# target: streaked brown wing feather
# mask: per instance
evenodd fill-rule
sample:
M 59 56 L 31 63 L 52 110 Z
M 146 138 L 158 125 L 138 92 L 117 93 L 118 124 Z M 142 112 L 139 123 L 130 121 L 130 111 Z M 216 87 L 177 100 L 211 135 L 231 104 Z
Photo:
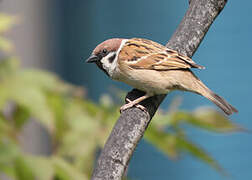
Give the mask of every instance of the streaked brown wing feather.
M 181 57 L 175 54 L 156 53 L 150 55 L 141 57 L 141 60 L 136 61 L 131 63 L 130 61 L 128 64 L 129 66 L 136 69 L 143 69 L 162 70 L 170 70 L 179 69 L 198 68 L 202 69 L 205 67 L 198 65 L 190 59 L 184 59 Z
M 178 60 L 182 63 L 184 63 L 190 65 L 190 68 L 196 68 L 203 69 L 206 67 L 197 64 L 190 58 L 186 56 L 179 54 L 178 52 L 167 48 L 166 51 L 172 58 L 180 59 Z
M 149 40 L 136 38 L 134 38 L 127 41 L 120 54 L 119 58 L 126 62 L 124 63 L 127 63 L 129 67 L 137 69 L 141 69 L 164 70 L 184 69 L 193 68 L 198 68 L 203 69 L 204 67 L 196 64 L 193 60 L 188 57 L 182 55 L 177 53 L 176 51 L 169 49 L 155 42 Z M 134 48 L 130 47 L 132 46 L 136 46 Z
M 166 55 L 163 60 L 161 60 L 155 64 L 153 65 L 153 69 L 160 70 L 180 69 L 195 68 L 204 69 L 204 67 L 197 64 L 191 59 L 190 58 L 179 54 L 175 51 L 174 50 L 166 49 Z M 155 56 L 160 56 L 160 54 L 156 54 L 151 58 L 155 58 Z

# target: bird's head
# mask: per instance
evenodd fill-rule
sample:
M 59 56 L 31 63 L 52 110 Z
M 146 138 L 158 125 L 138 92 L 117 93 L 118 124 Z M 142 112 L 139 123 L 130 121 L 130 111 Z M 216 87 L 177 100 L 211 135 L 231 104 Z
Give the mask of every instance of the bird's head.
M 117 64 L 117 60 L 119 51 L 120 51 L 122 42 L 124 39 L 118 38 L 112 38 L 114 39 L 109 39 L 99 44 L 93 51 L 91 55 L 87 60 L 86 62 L 89 63 L 94 63 L 109 76 L 112 76 Z

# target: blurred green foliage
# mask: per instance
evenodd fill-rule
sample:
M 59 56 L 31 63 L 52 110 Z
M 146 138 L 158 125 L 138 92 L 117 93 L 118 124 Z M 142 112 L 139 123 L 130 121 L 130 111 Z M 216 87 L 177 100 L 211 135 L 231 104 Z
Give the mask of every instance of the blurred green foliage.
M 119 106 L 113 103 L 110 97 L 106 95 L 102 96 L 99 103 L 95 103 L 89 100 L 85 96 L 86 92 L 83 88 L 75 86 L 61 80 L 54 74 L 40 70 L 30 69 L 23 69 L 19 67 L 19 61 L 15 58 L 11 56 L 6 58 L 1 57 L 0 64 L 0 175 L 3 174 L 15 180 L 49 180 L 53 179 L 58 180 L 82 180 L 89 179 L 93 168 L 97 150 L 103 146 L 115 122 L 119 116 Z M 186 152 L 208 164 L 219 172 L 223 172 L 220 166 L 206 151 L 196 144 L 186 136 L 185 130 L 181 128 L 181 124 L 188 124 L 209 131 L 221 133 L 231 132 L 241 130 L 241 128 L 234 124 L 221 114 L 213 110 L 200 110 L 193 112 L 178 111 L 177 106 L 179 103 L 175 100 L 167 113 L 158 111 L 145 134 L 144 139 L 152 144 L 166 155 L 173 159 L 178 158 L 181 152 Z M 47 131 L 50 136 L 53 147 L 51 156 L 42 156 L 34 155 L 23 152 L 19 140 L 19 138 L 24 126 L 31 120 L 38 121 Z M 13 47 L 11 42 L 2 36 L 15 22 L 15 18 L 7 15 L 0 14 L 0 49 L 2 52 L 9 53 Z

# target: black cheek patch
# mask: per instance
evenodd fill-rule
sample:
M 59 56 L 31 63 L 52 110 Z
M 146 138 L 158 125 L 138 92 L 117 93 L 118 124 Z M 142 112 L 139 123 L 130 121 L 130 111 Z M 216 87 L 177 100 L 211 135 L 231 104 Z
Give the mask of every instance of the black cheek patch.
M 110 57 L 109 57 L 108 61 L 109 59 L 109 63 L 113 63 L 114 59 L 115 61 L 116 53 L 115 53 Z
M 98 61 L 96 61 L 97 66 L 108 76 L 109 76 L 108 72 L 104 69 L 100 60 Z

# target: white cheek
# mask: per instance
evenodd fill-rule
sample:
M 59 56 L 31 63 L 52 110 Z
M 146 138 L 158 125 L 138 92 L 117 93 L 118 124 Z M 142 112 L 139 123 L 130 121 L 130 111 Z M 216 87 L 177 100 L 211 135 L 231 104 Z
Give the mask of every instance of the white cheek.
M 113 73 L 116 69 L 117 65 L 117 58 L 114 59 L 112 63 L 110 61 L 109 63 L 109 58 L 115 55 L 115 52 L 112 52 L 110 53 L 106 56 L 101 59 L 101 64 L 102 62 L 103 67 L 108 73 L 112 78 Z

